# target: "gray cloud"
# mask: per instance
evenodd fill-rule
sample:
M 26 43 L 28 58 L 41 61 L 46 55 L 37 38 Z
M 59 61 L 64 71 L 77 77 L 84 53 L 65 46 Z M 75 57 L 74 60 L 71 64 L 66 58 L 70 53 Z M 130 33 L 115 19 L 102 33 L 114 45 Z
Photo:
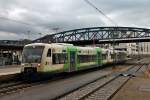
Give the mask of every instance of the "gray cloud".
M 37 33 L 50 34 L 56 32 L 52 29 L 57 27 L 61 29 L 59 31 L 67 30 L 77 28 L 89 27 L 100 26 L 107 26 L 114 25 L 110 22 L 91 7 L 83 0 L 29 0 L 1 0 L 0 2 L 0 39 L 5 39 L 1 37 L 3 37 L 7 38 L 8 34 L 11 34 L 11 38 L 9 36 L 8 39 L 19 39 L 27 38 L 27 31 L 31 30 L 31 35 L 32 39 L 38 38 L 40 35 Z M 150 15 L 148 12 L 150 8 L 149 4 L 150 2 L 149 0 L 96 0 L 90 0 L 94 4 L 103 11 L 116 22 L 121 26 L 130 26 L 143 27 L 150 28 L 150 18 L 149 20 Z M 1 17 L 4 17 L 13 20 L 2 19 Z M 31 24 L 30 25 L 22 24 L 23 23 Z M 17 21 L 19 22 L 14 22 Z

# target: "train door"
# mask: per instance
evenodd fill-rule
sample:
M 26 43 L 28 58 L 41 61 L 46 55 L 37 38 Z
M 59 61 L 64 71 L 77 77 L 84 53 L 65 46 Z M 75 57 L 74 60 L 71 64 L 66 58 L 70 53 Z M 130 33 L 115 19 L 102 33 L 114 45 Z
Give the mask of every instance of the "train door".
M 101 65 L 101 54 L 99 50 L 97 53 L 97 59 L 98 65 Z
M 70 51 L 70 72 L 77 70 L 76 69 L 75 57 L 76 53 L 75 51 Z
M 50 66 L 51 68 L 52 60 L 52 52 L 51 48 L 48 48 L 46 51 L 46 55 L 43 60 L 44 60 L 44 68 L 45 70 L 49 70 Z

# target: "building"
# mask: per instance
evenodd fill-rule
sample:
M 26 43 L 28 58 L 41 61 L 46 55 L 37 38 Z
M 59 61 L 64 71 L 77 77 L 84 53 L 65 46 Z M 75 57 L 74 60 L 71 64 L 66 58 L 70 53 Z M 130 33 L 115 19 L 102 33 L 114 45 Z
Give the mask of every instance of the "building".
M 143 43 L 138 43 L 139 54 L 148 55 L 150 55 L 150 42 L 141 42 Z
M 116 45 L 115 46 L 116 51 L 117 50 L 121 50 L 126 51 L 128 55 L 137 55 L 138 54 L 138 50 L 137 45 L 136 43 L 120 43 Z
M 121 43 L 117 45 L 115 45 L 115 49 L 118 50 L 123 50 L 128 52 L 126 53 L 130 56 L 131 55 L 139 55 L 137 54 L 144 55 L 150 55 L 150 42 L 143 42 L 139 43 Z
M 0 40 L 0 66 L 7 65 L 15 64 L 19 64 L 21 60 L 22 52 L 24 45 L 28 44 L 29 43 L 31 42 L 28 40 Z

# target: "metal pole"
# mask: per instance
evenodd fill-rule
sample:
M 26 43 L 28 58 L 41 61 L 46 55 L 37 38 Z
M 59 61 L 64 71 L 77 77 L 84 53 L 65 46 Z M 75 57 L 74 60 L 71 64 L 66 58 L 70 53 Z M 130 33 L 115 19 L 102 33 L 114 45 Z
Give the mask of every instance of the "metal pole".
M 140 51 L 139 42 L 138 45 L 138 60 L 140 60 Z
M 113 61 L 113 69 L 115 69 L 115 66 L 116 61 L 115 57 L 116 59 L 115 55 L 116 57 L 115 52 L 115 36 L 114 38 L 115 34 L 116 31 L 112 32 L 113 34 L 112 33 L 113 45 L 113 56 L 114 54 Z
M 96 34 L 94 34 L 93 41 L 93 47 L 97 46 L 95 44 L 95 40 Z

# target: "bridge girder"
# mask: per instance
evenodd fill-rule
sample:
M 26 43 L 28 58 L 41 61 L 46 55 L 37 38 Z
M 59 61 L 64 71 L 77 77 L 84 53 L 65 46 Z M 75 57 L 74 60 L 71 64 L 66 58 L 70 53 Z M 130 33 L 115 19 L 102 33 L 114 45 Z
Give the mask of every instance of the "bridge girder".
M 115 41 L 115 43 L 121 43 L 138 42 L 150 42 L 150 29 L 143 28 L 129 27 L 89 27 L 91 28 L 74 29 L 75 30 L 64 31 L 59 33 L 48 35 L 39 39 L 38 39 L 33 42 L 38 42 L 51 43 L 49 42 L 55 43 L 57 42 L 62 43 L 60 42 L 67 43 L 71 43 L 79 45 L 89 44 L 93 44 L 93 43 L 97 44 L 106 43 L 113 43 L 111 42 Z

